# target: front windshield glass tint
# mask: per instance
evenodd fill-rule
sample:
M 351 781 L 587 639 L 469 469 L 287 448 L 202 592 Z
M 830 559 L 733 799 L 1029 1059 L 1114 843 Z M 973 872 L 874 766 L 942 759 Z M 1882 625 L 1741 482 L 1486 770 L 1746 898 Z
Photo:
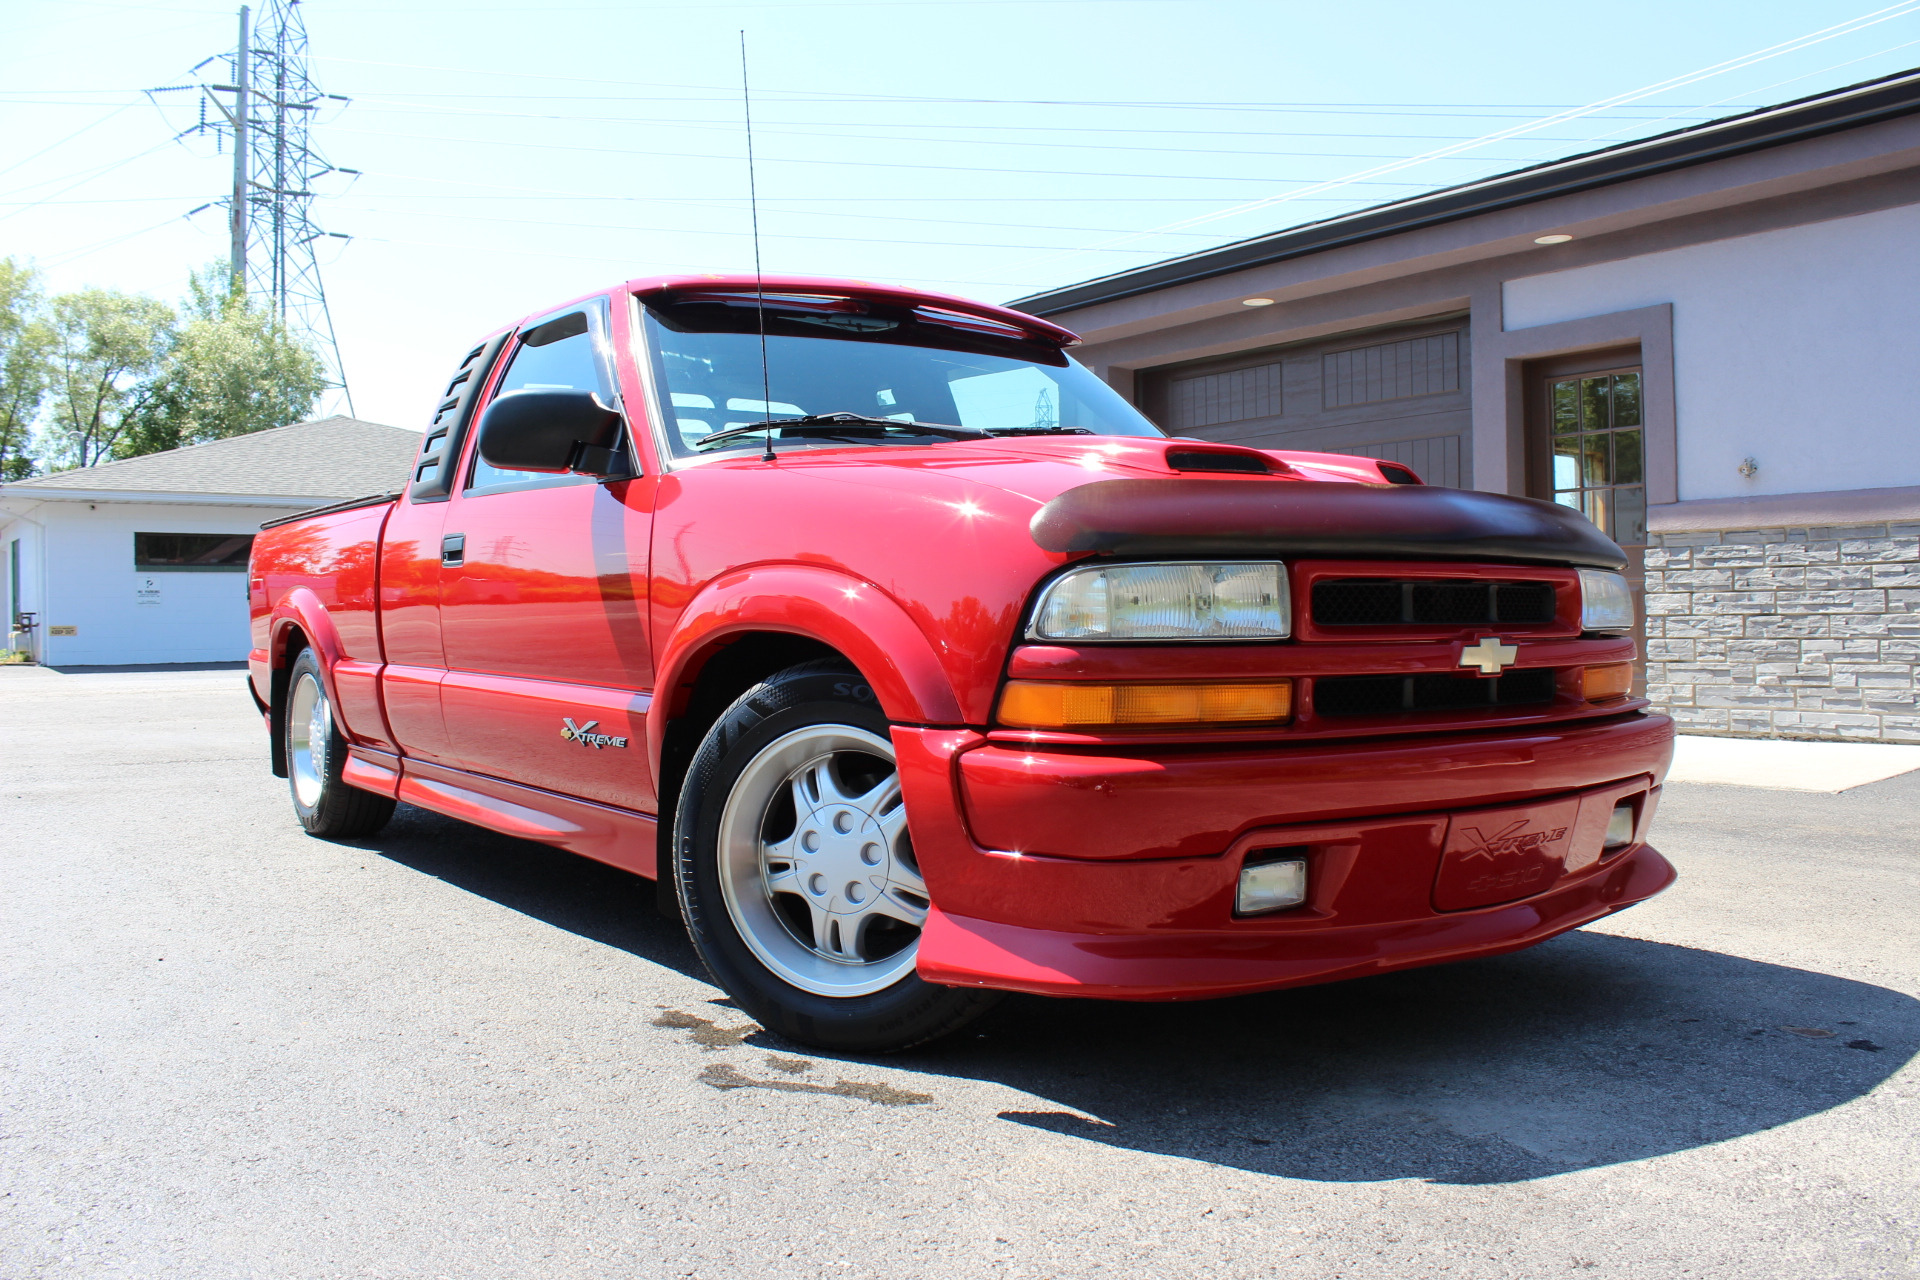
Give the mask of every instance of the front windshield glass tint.
M 835 316 L 825 321 L 791 313 L 770 315 L 766 360 L 770 393 L 763 391 L 759 339 L 749 307 L 677 308 L 667 322 L 650 309 L 648 325 L 655 369 L 668 409 L 667 443 L 680 457 L 697 454 L 696 444 L 715 433 L 772 419 L 843 412 L 903 424 L 928 423 L 987 431 L 1025 433 L 1075 427 L 1101 435 L 1156 436 L 1162 434 L 1097 376 L 1053 350 L 1029 343 L 990 339 L 935 324 Z M 902 434 L 840 439 L 776 436 L 780 448 L 935 443 L 936 437 Z M 760 448 L 757 436 L 713 448 Z M 859 323 L 873 326 L 865 332 L 833 332 Z M 950 335 L 954 345 L 926 345 Z

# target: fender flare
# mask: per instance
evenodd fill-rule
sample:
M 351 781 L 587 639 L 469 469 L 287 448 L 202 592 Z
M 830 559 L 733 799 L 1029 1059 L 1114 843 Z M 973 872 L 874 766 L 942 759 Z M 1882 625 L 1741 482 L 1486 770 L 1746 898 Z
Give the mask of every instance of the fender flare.
M 783 632 L 827 644 L 846 656 L 869 682 L 884 714 L 890 721 L 921 724 L 957 724 L 963 722 L 959 702 L 931 640 L 894 599 L 870 582 L 840 571 L 815 566 L 784 564 L 729 571 L 699 590 L 673 626 L 672 641 L 661 655 L 656 669 L 657 708 L 666 712 L 690 666 L 728 636 L 744 632 Z M 649 751 L 656 771 L 661 760 L 668 717 L 663 713 L 648 719 Z
M 340 717 L 342 726 L 351 736 L 353 728 L 345 723 L 332 671 L 343 653 L 337 630 L 324 604 L 311 588 L 295 587 L 273 609 L 269 617 L 268 636 L 269 670 L 276 673 L 288 667 L 287 638 L 295 626 L 305 634 L 308 646 L 319 652 L 322 683 L 336 717 Z M 275 707 L 276 717 L 283 709 Z

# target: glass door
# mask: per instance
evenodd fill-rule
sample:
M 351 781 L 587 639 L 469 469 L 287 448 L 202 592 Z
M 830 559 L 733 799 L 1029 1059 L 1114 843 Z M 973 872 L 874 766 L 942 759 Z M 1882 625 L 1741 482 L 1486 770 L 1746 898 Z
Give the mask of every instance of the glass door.
M 1642 376 L 1639 370 L 1622 370 L 1551 379 L 1547 385 L 1551 438 L 1551 483 L 1554 501 L 1581 510 L 1595 525 L 1625 547 L 1646 543 L 1646 506 L 1642 411 Z

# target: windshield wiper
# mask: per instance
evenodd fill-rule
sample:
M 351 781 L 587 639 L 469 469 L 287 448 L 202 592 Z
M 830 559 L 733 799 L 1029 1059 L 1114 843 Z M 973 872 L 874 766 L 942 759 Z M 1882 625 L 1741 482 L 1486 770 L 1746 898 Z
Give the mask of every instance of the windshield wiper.
M 991 433 L 976 429 L 896 420 L 842 412 L 834 412 L 747 424 L 711 434 L 692 444 L 694 450 L 703 451 L 721 444 L 774 430 L 781 434 L 821 438 L 881 437 L 893 433 L 966 440 L 993 438 Z
M 1027 426 L 1023 427 L 996 428 L 988 429 L 990 434 L 997 437 L 1024 436 L 1061 434 L 1096 434 L 1090 429 L 1072 426 Z

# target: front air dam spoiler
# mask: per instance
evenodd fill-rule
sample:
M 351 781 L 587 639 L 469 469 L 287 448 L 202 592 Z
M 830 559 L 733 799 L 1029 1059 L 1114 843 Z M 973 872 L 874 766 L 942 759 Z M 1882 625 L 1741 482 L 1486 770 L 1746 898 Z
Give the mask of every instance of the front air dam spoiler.
M 1575 509 L 1539 500 L 1433 486 L 1384 486 L 1258 479 L 1167 478 L 1100 481 L 1068 490 L 1042 506 L 1029 525 L 1034 541 L 1047 552 L 1149 557 L 1314 555 L 1347 558 L 1498 560 L 1623 569 L 1628 561 L 1624 552 Z
M 1379 924 L 1229 938 L 1220 931 L 1118 935 L 1040 930 L 951 915 L 933 907 L 922 935 L 918 974 L 932 984 L 1009 990 L 1042 995 L 1146 1001 L 1169 1001 L 1224 997 L 1336 981 L 1520 950 L 1653 897 L 1676 880 L 1676 870 L 1653 846 L 1642 844 L 1599 870 L 1531 899 L 1479 910 L 1446 913 L 1382 928 Z

